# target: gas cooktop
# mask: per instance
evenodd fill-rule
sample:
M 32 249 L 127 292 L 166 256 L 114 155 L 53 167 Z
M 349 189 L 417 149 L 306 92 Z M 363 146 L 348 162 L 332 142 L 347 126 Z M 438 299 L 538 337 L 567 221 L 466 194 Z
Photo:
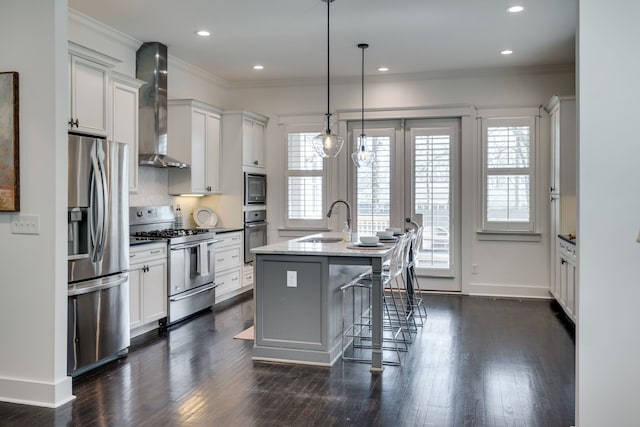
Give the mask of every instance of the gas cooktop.
M 177 237 L 197 235 L 207 233 L 211 232 L 207 229 L 167 229 L 144 231 L 139 231 L 134 233 L 133 237 L 139 238 L 154 239 L 164 239 Z

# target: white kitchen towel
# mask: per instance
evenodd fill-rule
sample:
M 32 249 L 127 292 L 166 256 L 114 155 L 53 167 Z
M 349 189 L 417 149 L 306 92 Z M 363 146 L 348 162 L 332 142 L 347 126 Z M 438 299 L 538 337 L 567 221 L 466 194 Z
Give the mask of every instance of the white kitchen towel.
M 199 251 L 198 256 L 199 262 L 198 269 L 201 276 L 205 276 L 209 274 L 208 255 L 208 243 L 204 242 L 199 244 Z

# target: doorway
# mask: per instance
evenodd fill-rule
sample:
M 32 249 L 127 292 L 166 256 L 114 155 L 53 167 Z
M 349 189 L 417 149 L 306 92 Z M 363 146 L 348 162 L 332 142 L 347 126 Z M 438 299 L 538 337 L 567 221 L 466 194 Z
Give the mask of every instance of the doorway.
M 367 144 L 376 155 L 372 166 L 357 168 L 350 162 L 349 167 L 351 179 L 350 198 L 354 207 L 354 231 L 363 234 L 373 234 L 388 227 L 407 227 L 405 219 L 410 218 L 424 227 L 423 239 L 417 256 L 416 270 L 423 289 L 449 291 L 461 291 L 460 267 L 460 120 L 456 118 L 446 119 L 414 119 L 370 120 L 365 122 Z M 360 133 L 360 122 L 347 122 L 349 138 L 353 146 Z

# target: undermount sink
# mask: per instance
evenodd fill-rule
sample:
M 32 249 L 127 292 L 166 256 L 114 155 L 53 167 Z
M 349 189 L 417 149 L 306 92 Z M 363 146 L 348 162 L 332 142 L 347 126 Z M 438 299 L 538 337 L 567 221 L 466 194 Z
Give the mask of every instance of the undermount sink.
M 338 237 L 311 237 L 313 238 L 308 238 L 300 241 L 300 242 L 311 243 L 334 243 L 342 241 L 342 239 Z

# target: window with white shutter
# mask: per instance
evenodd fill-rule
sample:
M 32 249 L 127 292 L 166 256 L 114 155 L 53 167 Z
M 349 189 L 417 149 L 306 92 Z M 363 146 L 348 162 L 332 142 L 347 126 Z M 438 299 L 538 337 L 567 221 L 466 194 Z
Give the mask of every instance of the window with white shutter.
M 312 139 L 321 131 L 308 127 L 298 127 L 287 127 L 287 150 L 286 171 L 287 211 L 286 226 L 291 227 L 320 227 L 325 226 L 326 222 L 324 215 L 324 204 L 326 189 L 326 179 L 325 164 L 322 158 L 317 155 L 312 146 Z
M 534 232 L 535 228 L 535 157 L 536 149 L 535 144 L 536 116 L 529 117 L 490 117 L 482 119 L 483 163 L 483 231 Z

